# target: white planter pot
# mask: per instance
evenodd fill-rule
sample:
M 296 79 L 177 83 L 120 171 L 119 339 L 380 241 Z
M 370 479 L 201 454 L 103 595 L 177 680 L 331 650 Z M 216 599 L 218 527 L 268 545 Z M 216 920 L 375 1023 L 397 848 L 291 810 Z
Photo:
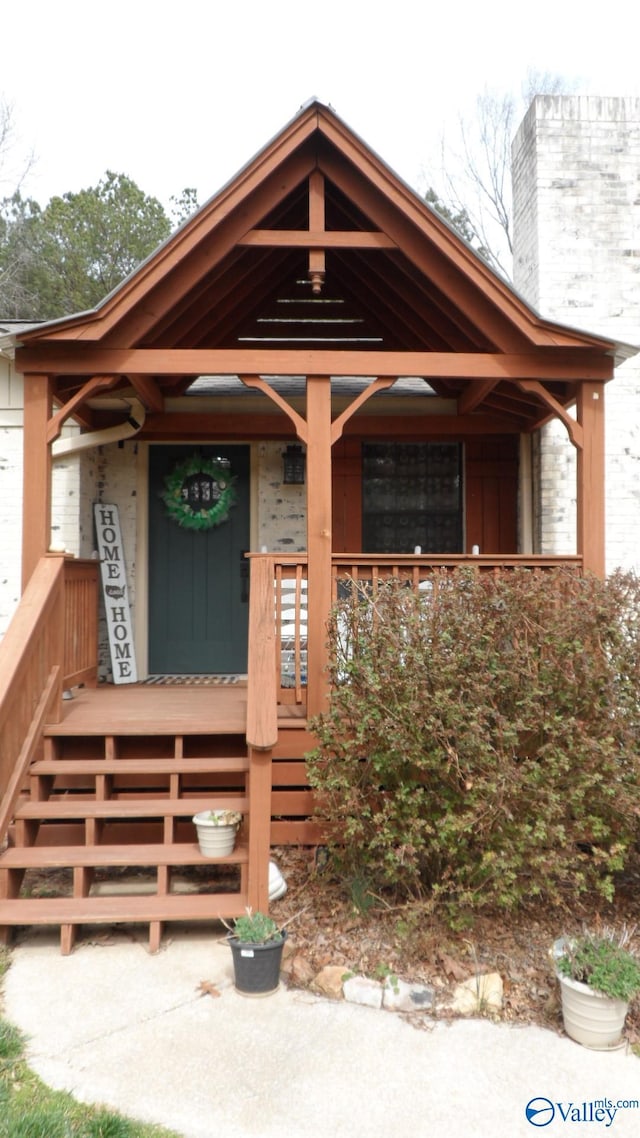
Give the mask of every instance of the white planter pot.
M 219 858 L 229 855 L 234 849 L 237 831 L 237 825 L 218 825 L 210 819 L 210 811 L 194 815 L 193 821 L 196 826 L 200 850 L 203 855 L 210 858 Z
M 575 1041 L 589 1048 L 597 1050 L 611 1050 L 623 1045 L 622 1033 L 629 1004 L 622 1000 L 613 999 L 598 992 L 583 983 L 558 974 L 561 989 L 562 1005 L 565 1032 Z

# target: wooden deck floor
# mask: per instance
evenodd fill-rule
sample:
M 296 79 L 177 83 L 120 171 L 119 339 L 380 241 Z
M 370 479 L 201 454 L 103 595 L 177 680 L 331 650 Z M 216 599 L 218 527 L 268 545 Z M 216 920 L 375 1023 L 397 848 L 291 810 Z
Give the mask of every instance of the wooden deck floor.
M 245 734 L 246 728 L 247 687 L 241 684 L 213 686 L 160 686 L 103 684 L 95 688 L 74 689 L 73 699 L 64 701 L 62 722 L 46 726 L 47 734 L 81 735 L 154 734 Z M 304 711 L 285 706 L 279 709 L 281 721 L 304 717 Z

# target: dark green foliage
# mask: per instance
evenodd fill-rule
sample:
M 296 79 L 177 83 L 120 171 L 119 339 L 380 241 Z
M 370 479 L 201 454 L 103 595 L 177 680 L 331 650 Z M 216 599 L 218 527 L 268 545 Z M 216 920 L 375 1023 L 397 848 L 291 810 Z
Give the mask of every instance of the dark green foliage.
M 16 195 L 0 204 L 0 317 L 23 319 L 47 319 L 68 315 L 95 307 L 169 235 L 172 226 L 157 198 L 146 195 L 129 177 L 108 171 L 96 186 L 52 198 L 43 210 L 35 201 Z
M 329 631 L 333 693 L 329 712 L 312 724 L 320 743 L 308 760 L 309 775 L 333 856 L 346 878 L 370 882 L 370 891 L 393 890 L 397 896 L 443 901 L 456 919 L 481 906 L 512 907 L 539 895 L 555 905 L 593 888 L 608 899 L 638 831 L 640 708 L 640 583 L 632 576 L 617 575 L 604 582 L 560 572 L 540 574 L 520 569 L 497 577 L 462 570 L 434 577 L 433 590 L 417 594 L 397 580 L 380 588 L 374 598 L 360 583 L 335 611 Z

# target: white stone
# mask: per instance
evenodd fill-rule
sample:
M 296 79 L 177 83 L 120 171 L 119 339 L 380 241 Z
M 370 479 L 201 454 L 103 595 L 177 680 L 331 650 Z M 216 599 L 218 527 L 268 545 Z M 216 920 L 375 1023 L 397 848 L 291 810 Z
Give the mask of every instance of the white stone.
M 412 984 L 397 978 L 387 977 L 383 990 L 383 1006 L 386 1010 L 398 1012 L 428 1012 L 433 1008 L 434 998 L 433 989 L 425 985 L 417 983 Z
M 349 1002 L 378 1009 L 382 1008 L 383 992 L 382 984 L 366 977 L 357 975 L 349 978 L 343 983 L 343 996 Z

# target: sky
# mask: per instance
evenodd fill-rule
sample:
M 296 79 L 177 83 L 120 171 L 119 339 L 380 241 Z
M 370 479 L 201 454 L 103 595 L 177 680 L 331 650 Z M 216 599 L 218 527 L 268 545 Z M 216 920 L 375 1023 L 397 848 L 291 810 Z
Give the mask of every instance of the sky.
M 563 76 L 576 94 L 640 96 L 640 8 L 626 0 L 609 0 L 605 20 L 594 6 L 572 0 L 536 0 L 528 5 L 502 0 L 385 0 L 226 0 L 114 0 L 101 4 L 85 0 L 34 0 L 4 5 L 0 17 L 0 96 L 11 105 L 18 138 L 4 170 L 3 196 L 22 153 L 32 149 L 36 160 L 24 191 L 44 205 L 54 195 L 96 185 L 107 169 L 126 175 L 168 207 L 171 196 L 193 186 L 201 203 L 215 193 L 314 96 L 326 103 L 413 188 L 426 189 L 439 158 L 441 134 L 455 139 L 459 116 L 472 119 L 476 97 L 487 87 L 519 94 L 528 70 Z

